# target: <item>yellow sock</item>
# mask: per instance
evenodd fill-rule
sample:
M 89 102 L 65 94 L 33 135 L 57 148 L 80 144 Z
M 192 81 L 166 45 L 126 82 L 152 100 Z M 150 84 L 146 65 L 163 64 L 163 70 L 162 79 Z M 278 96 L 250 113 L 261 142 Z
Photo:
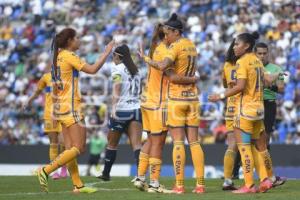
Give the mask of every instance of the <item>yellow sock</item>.
M 263 157 L 262 157 L 260 152 L 259 152 L 255 146 L 256 145 L 251 145 L 252 152 L 254 161 L 254 165 L 258 176 L 259 176 L 260 181 L 262 181 L 266 178 L 268 177 L 266 168 L 264 162 Z
M 176 181 L 176 185 L 177 187 L 181 187 L 184 186 L 184 175 L 185 159 L 185 151 L 184 142 L 182 141 L 174 141 L 173 150 L 173 162 L 175 175 Z
M 49 174 L 56 170 L 58 168 L 64 165 L 72 160 L 78 156 L 80 152 L 79 151 L 76 147 L 72 147 L 71 149 L 67 150 L 66 150 L 57 156 L 56 159 L 52 160 L 54 161 L 44 167 L 44 172 L 45 170 L 46 174 Z
M 156 158 L 152 157 L 149 158 L 150 172 L 150 181 L 158 181 L 160 176 L 161 166 L 162 162 L 161 159 Z
M 227 149 L 224 156 L 224 178 L 226 179 L 230 179 L 232 178 L 232 174 L 234 166 L 236 154 L 236 152 L 230 149 Z
M 199 185 L 204 185 L 204 154 L 202 149 L 199 143 L 200 142 L 195 142 L 190 144 L 190 149 L 193 163 L 194 169 L 196 173 L 196 184 Z
M 49 158 L 51 162 L 58 156 L 58 144 L 54 143 L 51 143 L 49 147 Z
M 149 155 L 141 151 L 139 157 L 138 175 L 139 176 L 145 176 L 149 165 Z
M 250 187 L 254 184 L 253 171 L 254 165 L 254 161 L 251 149 L 251 145 L 249 144 L 238 144 L 238 147 L 241 157 L 243 171 L 245 183 L 245 186 Z
M 67 163 L 67 167 L 69 172 L 72 179 L 73 185 L 77 187 L 78 188 L 82 187 L 83 185 L 83 184 L 80 178 L 79 173 L 78 167 L 77 160 L 75 157 L 74 159 Z
M 263 157 L 264 162 L 268 177 L 270 178 L 273 177 L 272 159 L 271 158 L 270 154 L 268 150 L 264 150 L 266 151 L 260 152 L 262 159 Z

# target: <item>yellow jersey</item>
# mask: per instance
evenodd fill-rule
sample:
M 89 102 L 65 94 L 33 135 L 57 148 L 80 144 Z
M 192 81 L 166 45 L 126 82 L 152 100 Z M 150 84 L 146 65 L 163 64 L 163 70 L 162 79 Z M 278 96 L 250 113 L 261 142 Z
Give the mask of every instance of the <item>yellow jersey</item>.
M 236 85 L 237 78 L 236 73 L 236 65 L 234 65 L 228 62 L 225 62 L 223 69 L 223 80 L 225 81 L 228 88 L 232 88 L 235 84 Z M 225 120 L 233 120 L 236 110 L 236 101 L 239 96 L 239 94 L 226 98 L 226 105 Z
M 237 79 L 246 79 L 246 84 L 244 90 L 242 91 L 238 101 L 239 101 L 239 111 L 240 117 L 244 118 L 248 120 L 259 120 L 264 118 L 263 92 L 263 64 L 254 53 L 248 53 L 239 58 L 236 64 L 237 68 Z
M 82 60 L 73 52 L 66 50 L 60 50 L 57 59 L 57 72 L 56 76 L 52 72 L 52 77 L 58 85 L 58 88 L 56 96 L 57 101 L 54 107 L 54 114 L 59 115 L 74 114 L 73 111 L 80 111 L 81 96 L 78 85 L 79 72 L 83 67 L 86 63 Z
M 164 74 L 163 71 L 154 68 L 150 66 L 148 68 L 148 72 L 146 84 L 145 84 L 141 98 L 141 106 L 145 108 L 152 109 L 159 109 L 161 105 L 161 103 L 166 101 L 166 93 L 167 89 L 168 79 Z M 155 48 L 155 49 L 153 53 L 153 57 L 152 59 L 159 62 L 164 60 L 168 52 L 167 46 L 162 42 Z
M 52 82 L 51 73 L 49 72 L 50 73 L 45 73 L 38 82 L 37 85 L 37 89 L 41 91 L 44 90 L 45 92 L 44 113 L 43 118 L 48 120 L 52 119 L 52 111 L 53 107 L 52 94 Z
M 181 38 L 170 45 L 168 49 L 168 53 L 167 57 L 174 62 L 173 68 L 175 73 L 179 75 L 186 76 L 190 76 L 190 77 L 194 76 L 196 69 L 196 63 L 197 53 L 196 48 L 193 42 L 186 38 Z M 169 82 L 168 89 L 168 99 L 173 100 L 186 100 L 190 101 L 191 100 L 198 100 L 198 92 L 197 88 L 195 84 L 177 84 Z

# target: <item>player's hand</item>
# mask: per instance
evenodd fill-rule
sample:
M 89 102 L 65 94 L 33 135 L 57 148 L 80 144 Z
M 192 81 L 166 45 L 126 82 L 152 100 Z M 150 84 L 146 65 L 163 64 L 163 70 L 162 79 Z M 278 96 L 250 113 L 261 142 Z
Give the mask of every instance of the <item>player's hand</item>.
M 145 54 L 144 53 L 144 45 L 142 41 L 140 44 L 139 42 L 139 48 L 138 53 L 141 58 L 144 58 Z
M 109 54 L 109 52 L 110 54 L 112 50 L 115 45 L 115 40 L 111 40 L 113 41 L 110 41 L 107 45 L 105 49 L 105 53 Z
M 218 94 L 212 94 L 208 96 L 208 100 L 212 102 L 216 102 L 220 100 L 221 100 L 220 95 Z

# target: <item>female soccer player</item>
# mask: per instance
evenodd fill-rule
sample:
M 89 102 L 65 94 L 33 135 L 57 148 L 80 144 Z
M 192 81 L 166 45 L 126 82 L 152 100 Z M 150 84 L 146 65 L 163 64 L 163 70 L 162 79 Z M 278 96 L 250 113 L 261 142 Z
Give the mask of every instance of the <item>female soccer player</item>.
M 112 79 L 113 83 L 112 100 L 112 111 L 109 123 L 109 128 L 110 130 L 107 136 L 108 142 L 105 154 L 105 160 L 104 169 L 101 176 L 97 177 L 105 181 L 110 180 L 110 172 L 113 164 L 116 158 L 118 144 L 122 133 L 127 133 L 134 153 L 134 157 L 136 161 L 136 165 L 138 166 L 139 156 L 141 147 L 142 125 L 141 126 L 142 118 L 140 108 L 140 104 L 141 80 L 138 70 L 131 57 L 130 51 L 127 45 L 123 44 L 115 49 L 113 53 L 113 60 L 115 64 L 112 69 Z
M 173 150 L 173 158 L 174 170 L 176 178 L 176 183 L 172 193 L 181 194 L 185 192 L 184 185 L 185 150 L 184 145 L 184 140 L 186 136 L 190 146 L 194 167 L 196 174 L 196 186 L 193 192 L 196 193 L 205 193 L 204 180 L 204 155 L 198 140 L 198 128 L 200 120 L 198 93 L 197 88 L 195 84 L 179 84 L 175 82 L 170 82 L 168 86 L 167 124 L 174 143 Z M 163 61 L 159 62 L 151 60 L 152 59 L 144 55 L 144 60 L 150 65 L 161 70 L 166 71 L 170 69 L 177 75 L 191 77 L 195 75 L 196 67 L 196 58 L 197 54 L 195 46 L 189 39 L 182 37 L 183 27 L 182 22 L 178 19 L 176 14 L 172 14 L 171 18 L 166 22 L 164 31 L 166 40 L 170 45 L 168 48 L 168 52 Z
M 50 141 L 49 150 L 49 154 L 50 162 L 52 162 L 58 155 L 60 150 L 61 152 L 64 151 L 64 145 L 63 138 L 61 134 L 62 128 L 60 123 L 54 123 L 51 116 L 52 112 L 52 88 L 51 73 L 47 71 L 41 78 L 38 82 L 37 87 L 37 89 L 35 90 L 33 95 L 29 97 L 29 99 L 24 103 L 23 107 L 24 111 L 29 105 L 30 107 L 33 101 L 33 100 L 37 98 L 43 91 L 45 91 L 44 114 L 43 116 L 44 120 L 44 133 L 48 135 Z M 67 177 L 67 169 L 65 165 L 61 167 L 61 173 L 56 172 L 52 175 L 52 179 L 54 179 L 54 180 Z
M 235 190 L 235 188 L 232 179 L 232 173 L 234 166 L 237 151 L 238 151 L 233 131 L 233 122 L 236 110 L 236 100 L 239 94 L 227 98 L 226 103 L 226 110 L 225 115 L 227 134 L 227 140 L 228 146 L 224 156 L 224 177 L 223 190 Z M 233 40 L 228 49 L 226 54 L 225 63 L 223 69 L 223 82 L 224 88 L 232 88 L 236 83 L 236 61 L 237 59 L 234 53 L 233 49 L 235 40 Z
M 209 99 L 212 101 L 216 101 L 241 93 L 238 100 L 239 104 L 238 107 L 239 109 L 234 123 L 234 133 L 238 148 L 241 155 L 242 164 L 245 182 L 245 185 L 237 190 L 234 190 L 233 193 L 255 193 L 259 191 L 255 186 L 253 176 L 254 161 L 253 154 L 253 145 L 251 148 L 251 140 L 257 140 L 260 136 L 261 131 L 263 128 L 263 117 L 264 113 L 263 96 L 263 87 L 264 83 L 263 80 L 265 80 L 267 84 L 278 78 L 278 74 L 274 76 L 269 76 L 264 73 L 262 63 L 252 51 L 256 40 L 259 36 L 257 32 L 253 33 L 254 34 L 244 33 L 237 36 L 233 47 L 235 55 L 238 59 L 236 63 L 237 67 L 237 82 L 235 86 L 226 90 L 225 93 L 209 95 Z M 266 173 L 265 173 L 261 183 L 260 184 L 260 191 L 264 192 L 273 186 Z M 258 165 L 265 165 L 261 161 Z
M 78 82 L 79 70 L 91 74 L 95 74 L 105 62 L 106 59 L 109 55 L 114 45 L 114 41 L 111 41 L 107 46 L 103 54 L 101 54 L 96 62 L 91 65 L 86 63 L 77 56 L 74 52 L 80 48 L 80 42 L 75 30 L 71 28 L 65 28 L 55 36 L 53 43 L 53 64 L 52 68 L 53 94 L 53 116 L 57 122 L 61 123 L 65 130 L 63 131 L 66 150 L 59 155 L 53 162 L 41 168 L 38 172 L 38 177 L 41 188 L 46 192 L 48 192 L 48 175 L 61 166 L 66 164 L 71 175 L 74 187 L 74 192 L 84 192 L 89 193 L 97 191 L 93 188 L 85 187 L 79 176 L 78 170 L 78 166 L 76 161 L 76 157 L 85 151 L 86 139 L 86 129 L 84 126 L 84 119 L 81 108 L 80 92 L 78 86 Z

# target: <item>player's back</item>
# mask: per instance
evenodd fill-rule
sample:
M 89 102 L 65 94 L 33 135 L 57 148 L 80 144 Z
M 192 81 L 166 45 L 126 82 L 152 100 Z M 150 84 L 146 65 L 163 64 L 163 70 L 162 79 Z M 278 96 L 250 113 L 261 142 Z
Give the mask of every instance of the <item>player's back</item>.
M 228 88 L 232 88 L 236 83 L 237 79 L 236 74 L 236 69 L 237 69 L 236 65 L 228 62 L 225 62 L 223 69 L 223 78 L 225 81 Z M 225 119 L 228 120 L 233 120 L 234 114 L 235 116 L 237 99 L 238 98 L 240 94 L 238 94 L 227 98 L 226 102 L 226 106 Z
M 264 111 L 263 100 L 263 65 L 261 61 L 257 57 L 254 53 L 248 53 L 243 56 L 237 61 L 237 78 L 245 79 L 246 83 L 245 87 L 242 93 L 241 92 L 240 100 L 241 116 L 250 119 L 255 120 L 263 118 Z
M 73 111 L 72 112 L 80 107 L 80 103 L 81 97 L 78 85 L 79 72 L 85 63 L 73 52 L 66 50 L 61 50 L 58 55 L 57 62 L 57 73 L 55 77 L 56 81 L 59 85 L 58 89 L 55 94 L 58 100 L 59 106 L 55 106 L 56 110 L 54 111 L 58 114 L 66 113 Z M 54 76 L 53 74 L 52 72 L 52 76 Z
M 174 65 L 173 68 L 176 74 L 185 76 L 189 76 L 191 77 L 195 75 L 196 69 L 197 52 L 194 43 L 190 40 L 186 38 L 180 38 L 180 39 L 170 45 L 169 50 L 169 54 L 168 56 L 174 61 Z M 181 84 L 169 83 L 168 96 L 168 98 L 175 100 L 198 100 L 198 93 L 196 85 L 194 84 L 185 85 Z
M 166 99 L 166 95 L 168 79 L 167 78 L 162 71 L 149 66 L 148 68 L 148 72 L 147 79 L 143 92 L 141 100 L 142 100 L 142 106 L 147 108 L 156 109 L 160 107 L 161 103 L 165 101 Z M 167 51 L 167 47 L 162 41 L 155 49 L 153 54 L 153 58 L 151 58 L 155 61 L 162 61 L 164 60 L 168 50 Z

